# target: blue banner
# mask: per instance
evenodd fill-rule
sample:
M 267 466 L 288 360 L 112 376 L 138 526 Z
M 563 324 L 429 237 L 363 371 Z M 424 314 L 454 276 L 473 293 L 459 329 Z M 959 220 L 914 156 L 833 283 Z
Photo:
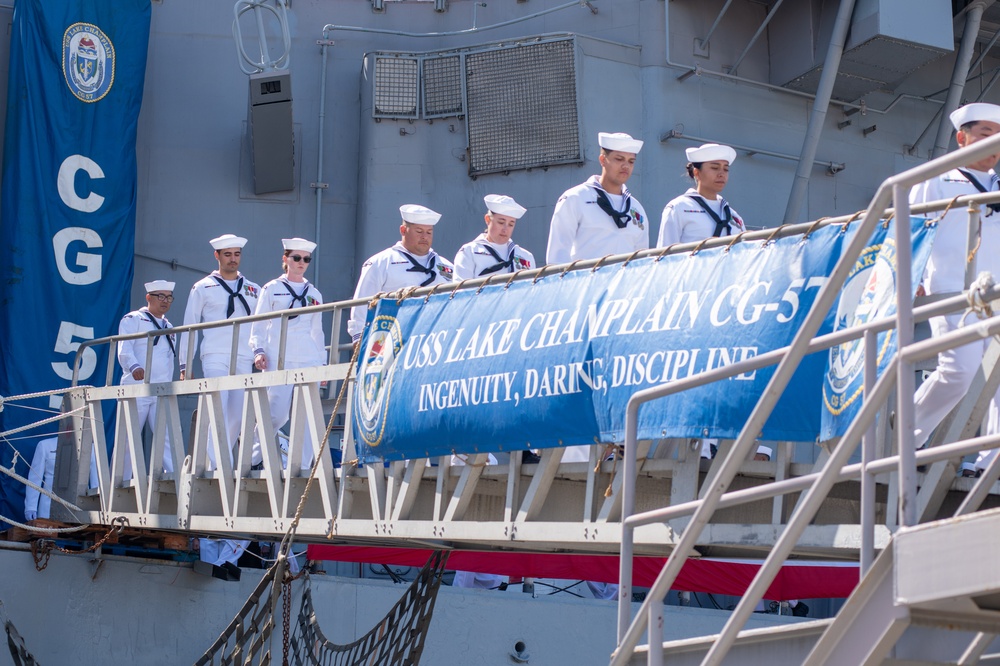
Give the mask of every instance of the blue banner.
M 897 224 L 887 226 L 879 226 L 856 263 L 843 288 L 837 305 L 834 331 L 862 325 L 883 318 L 895 316 L 897 285 L 896 232 Z M 823 382 L 823 401 L 821 439 L 825 440 L 843 435 L 860 408 L 863 398 L 865 356 L 863 339 L 858 339 L 830 348 L 827 370 Z M 915 295 L 929 257 L 937 225 L 929 225 L 925 218 L 912 217 L 911 222 L 912 254 L 911 265 L 911 298 Z M 897 335 L 895 329 L 877 335 L 877 375 L 881 375 L 897 351 Z
M 136 197 L 136 128 L 142 97 L 150 22 L 150 0 L 17 0 L 13 16 L 0 213 L 0 396 L 15 396 L 69 385 L 75 353 L 81 341 L 114 334 L 121 316 L 127 311 L 133 268 Z M 36 421 L 59 407 L 59 397 L 9 402 L 0 413 L 0 432 Z M 5 440 L 0 460 L 8 466 L 16 450 L 30 461 L 37 439 L 24 439 L 22 435 L 42 436 L 57 429 L 52 425 Z M 0 514 L 23 520 L 23 487 L 6 479 L 0 483 Z M 79 382 L 103 384 L 108 350 L 84 352 Z
M 747 243 L 690 254 L 645 259 L 510 284 L 404 300 L 384 299 L 370 312 L 359 358 L 354 406 L 356 439 L 362 459 L 388 459 L 622 441 L 626 403 L 634 392 L 732 364 L 790 344 L 851 235 L 829 226 L 806 237 Z M 773 366 L 649 403 L 640 410 L 640 437 L 736 437 L 774 372 Z M 763 439 L 813 441 L 819 432 L 821 390 L 826 354 L 808 356 L 763 430 Z M 828 317 L 821 333 L 832 330 L 832 317 Z

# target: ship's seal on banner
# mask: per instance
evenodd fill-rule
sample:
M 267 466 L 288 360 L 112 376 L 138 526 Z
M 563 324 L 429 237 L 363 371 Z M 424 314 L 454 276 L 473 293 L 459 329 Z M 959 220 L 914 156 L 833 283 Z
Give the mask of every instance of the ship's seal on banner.
M 366 444 L 376 448 L 381 442 L 384 432 L 388 405 L 397 361 L 402 345 L 402 338 L 399 325 L 394 316 L 379 314 L 372 323 L 369 335 L 365 339 L 365 346 L 362 351 L 359 373 L 360 390 L 356 390 L 356 421 L 360 435 Z
M 887 316 L 895 310 L 896 276 L 895 253 L 895 241 L 891 238 L 885 238 L 882 243 L 870 245 L 863 250 L 845 284 L 838 306 L 834 330 L 839 331 L 849 327 L 856 327 Z M 823 398 L 825 407 L 834 415 L 840 414 L 860 397 L 863 391 L 863 374 L 865 362 L 863 337 L 840 344 L 831 348 L 829 354 L 829 369 L 823 385 Z M 893 338 L 893 330 L 879 335 L 878 356 L 877 361 L 880 366 Z
M 115 53 L 113 43 L 101 29 L 90 23 L 78 22 L 69 26 L 64 34 L 62 66 L 64 78 L 72 94 L 83 102 L 91 103 L 96 102 L 106 96 L 114 83 L 115 65 Z

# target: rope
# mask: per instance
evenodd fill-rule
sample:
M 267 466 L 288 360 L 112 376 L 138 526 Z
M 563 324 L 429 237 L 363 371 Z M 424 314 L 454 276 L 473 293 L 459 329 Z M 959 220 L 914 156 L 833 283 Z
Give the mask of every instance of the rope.
M 66 412 L 62 412 L 54 416 L 44 419 L 16 428 L 6 431 L 0 433 L 0 438 L 4 438 L 10 435 L 15 434 L 38 427 L 52 423 L 58 422 L 64 418 L 78 413 L 84 411 L 87 407 L 80 407 Z
M 983 320 L 993 316 L 993 312 L 991 304 L 987 298 L 983 294 L 994 287 L 994 281 L 991 274 L 987 270 L 979 273 L 976 279 L 970 286 L 966 296 L 969 306 L 963 315 L 963 320 L 971 313 L 975 313 L 979 319 Z

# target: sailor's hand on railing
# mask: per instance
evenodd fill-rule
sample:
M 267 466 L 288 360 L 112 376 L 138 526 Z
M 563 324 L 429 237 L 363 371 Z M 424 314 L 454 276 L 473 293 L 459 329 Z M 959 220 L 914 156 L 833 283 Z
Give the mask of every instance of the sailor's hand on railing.
M 919 298 L 925 296 L 926 292 L 924 288 L 924 285 L 922 283 L 918 285 L 915 296 Z
M 182 369 L 179 373 L 179 381 L 184 381 L 185 379 L 185 371 L 183 370 Z
M 133 379 L 138 380 L 144 380 L 144 369 L 140 367 L 131 372 Z
M 267 360 L 264 354 L 259 353 L 255 355 L 254 362 L 254 366 L 258 369 L 262 371 L 267 370 Z

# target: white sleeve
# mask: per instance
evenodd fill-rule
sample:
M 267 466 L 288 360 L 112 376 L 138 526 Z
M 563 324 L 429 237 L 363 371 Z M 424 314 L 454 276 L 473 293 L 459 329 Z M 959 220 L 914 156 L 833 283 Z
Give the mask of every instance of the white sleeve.
M 564 195 L 557 203 L 551 221 L 546 256 L 546 263 L 551 264 L 560 264 L 570 262 L 571 253 L 579 227 L 580 221 L 574 203 L 578 197 Z
M 325 365 L 329 356 L 326 353 L 326 342 L 323 327 L 323 319 L 322 314 L 313 314 L 310 330 L 310 335 L 319 351 L 319 357 L 316 362 L 316 365 Z M 323 302 L 323 297 L 317 290 L 313 289 L 313 293 L 321 305 Z M 330 344 L 334 344 L 332 340 Z
M 198 289 L 197 284 L 190 290 L 184 314 L 183 325 L 201 323 L 203 302 L 202 295 L 202 290 Z M 188 337 L 188 333 L 184 332 L 179 335 L 177 351 L 180 369 L 183 373 L 186 368 Z M 197 354 L 198 336 L 196 332 L 194 346 L 193 354 Z
M 522 268 L 514 267 L 514 271 L 521 270 L 526 270 L 535 268 L 537 265 L 534 257 L 532 253 L 521 246 L 517 246 L 519 253 L 529 264 L 526 268 Z
M 45 466 L 46 453 L 50 443 L 47 439 L 39 442 L 36 446 L 31 463 L 27 478 L 29 482 L 41 487 L 43 486 L 43 478 Z M 39 503 L 40 493 L 30 486 L 25 486 L 25 513 L 32 511 L 37 512 Z
M 673 244 L 680 242 L 681 232 L 680 225 L 680 221 L 675 210 L 676 199 L 666 205 L 661 216 L 661 221 L 657 243 L 656 247 L 668 247 Z
M 119 363 L 125 374 L 131 374 L 135 369 L 143 367 L 144 359 L 138 360 L 135 354 L 135 347 L 136 339 L 126 340 L 118 342 L 118 357 Z M 139 323 L 138 316 L 126 316 L 120 321 L 118 335 L 126 335 L 135 333 L 139 331 Z
M 467 243 L 461 247 L 454 261 L 454 275 L 456 281 L 475 278 L 475 264 L 473 254 L 474 243 Z
M 369 298 L 382 291 L 384 284 L 384 271 L 375 258 L 373 258 L 363 264 L 354 295 L 354 299 Z M 348 323 L 348 332 L 355 341 L 363 333 L 368 307 L 367 303 L 352 307 L 351 312 L 351 317 Z
M 912 188 L 909 195 L 909 204 L 920 204 L 944 198 L 938 190 L 936 186 L 938 179 L 934 178 L 923 182 Z M 925 213 L 917 214 L 925 217 L 936 217 L 939 213 L 934 212 L 930 213 Z
M 264 352 L 264 346 L 267 340 L 270 326 L 274 322 L 271 320 L 260 320 L 252 323 L 250 332 L 249 343 L 249 347 L 254 355 Z M 256 315 L 265 314 L 272 311 L 270 307 L 271 294 L 270 292 L 272 283 L 269 283 L 261 289 L 254 314 Z

